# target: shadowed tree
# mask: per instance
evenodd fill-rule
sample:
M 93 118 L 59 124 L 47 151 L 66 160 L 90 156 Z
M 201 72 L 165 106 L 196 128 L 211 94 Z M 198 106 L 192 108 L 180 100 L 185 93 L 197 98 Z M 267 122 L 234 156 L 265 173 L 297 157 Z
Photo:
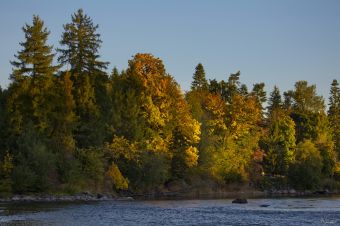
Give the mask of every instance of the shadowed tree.
M 191 85 L 191 89 L 193 90 L 198 89 L 202 89 L 207 90 L 208 88 L 208 83 L 206 79 L 205 72 L 203 65 L 200 63 L 196 66 L 195 71 L 195 72 L 193 76 L 193 80 Z
M 270 97 L 268 103 L 268 108 L 267 106 L 268 111 L 268 115 L 271 115 L 275 110 L 280 109 L 281 109 L 283 105 L 279 89 L 277 86 L 274 86 L 274 88 L 272 92 L 270 93 Z
M 105 120 L 108 120 L 108 111 L 105 110 L 110 102 L 108 98 L 109 94 L 108 76 L 103 70 L 107 68 L 108 63 L 99 60 L 98 52 L 102 42 L 100 38 L 100 34 L 97 33 L 98 25 L 94 25 L 91 18 L 84 13 L 82 9 L 80 9 L 72 15 L 71 22 L 64 25 L 64 30 L 60 43 L 63 48 L 58 48 L 59 55 L 58 60 L 61 64 L 70 66 L 71 79 L 73 83 L 73 94 L 75 102 L 75 111 L 80 121 L 77 126 L 76 133 L 76 138 L 78 145 L 85 147 L 102 144 L 106 136 L 105 125 Z
M 266 92 L 264 90 L 265 84 L 263 83 L 257 83 L 255 84 L 254 84 L 251 94 L 256 97 L 257 103 L 262 110 L 263 110 L 263 105 L 266 101 L 267 100 L 266 96 Z
M 12 106 L 12 110 L 17 110 L 22 112 L 17 112 L 12 116 L 18 116 L 17 120 L 22 122 L 26 120 L 23 117 L 26 113 L 30 119 L 39 130 L 51 133 L 50 122 L 50 118 L 54 110 L 54 95 L 51 91 L 54 85 L 55 80 L 54 73 L 58 70 L 59 66 L 53 66 L 53 59 L 52 46 L 47 45 L 47 39 L 50 32 L 44 26 L 44 22 L 37 16 L 33 16 L 33 24 L 31 25 L 26 24 L 23 28 L 25 35 L 25 41 L 19 44 L 24 48 L 15 55 L 16 60 L 11 62 L 13 66 L 13 70 L 11 77 L 13 84 L 10 88 L 11 91 L 10 104 L 13 105 L 21 104 L 26 107 L 19 110 L 20 107 Z M 21 98 L 20 96 L 20 92 L 23 92 Z M 22 101 L 25 103 L 18 103 L 18 101 Z
M 335 150 L 338 156 L 338 160 L 340 157 L 340 89 L 338 81 L 334 79 L 332 82 L 330 91 L 328 115 L 330 124 L 332 130 L 333 138 L 335 146 Z
M 72 22 L 64 25 L 64 30 L 60 44 L 65 47 L 64 49 L 60 48 L 58 50 L 60 54 L 58 59 L 60 63 L 65 64 L 69 64 L 71 67 L 71 72 L 81 76 L 82 74 L 93 73 L 94 71 L 106 69 L 108 62 L 103 62 L 98 60 L 99 56 L 98 53 L 100 46 L 102 42 L 99 34 L 95 32 L 98 28 L 98 25 L 94 25 L 91 18 L 85 14 L 81 8 L 77 12 L 72 15 Z

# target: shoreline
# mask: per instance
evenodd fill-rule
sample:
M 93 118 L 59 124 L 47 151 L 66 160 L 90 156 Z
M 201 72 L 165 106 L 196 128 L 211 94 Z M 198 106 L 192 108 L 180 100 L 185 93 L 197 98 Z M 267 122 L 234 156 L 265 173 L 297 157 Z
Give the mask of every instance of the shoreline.
M 202 199 L 200 200 L 209 199 L 230 199 L 241 198 L 245 199 L 270 198 L 295 198 L 318 197 L 328 197 L 340 195 L 339 191 L 329 191 L 324 191 L 235 191 L 213 192 L 203 193 L 198 191 L 190 192 L 165 192 L 142 194 L 132 194 L 128 196 L 123 196 L 115 194 L 108 194 L 84 192 L 73 195 L 59 195 L 45 194 L 15 195 L 5 198 L 0 198 L 0 203 L 25 202 L 85 202 L 108 201 L 131 201 L 138 200 L 136 201 L 159 200 L 183 200 Z

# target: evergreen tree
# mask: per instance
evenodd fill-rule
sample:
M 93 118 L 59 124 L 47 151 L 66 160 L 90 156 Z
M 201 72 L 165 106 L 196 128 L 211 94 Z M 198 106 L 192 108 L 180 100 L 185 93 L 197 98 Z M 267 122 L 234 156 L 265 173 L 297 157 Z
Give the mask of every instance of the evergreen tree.
M 338 81 L 335 78 L 332 82 L 330 92 L 329 102 L 329 106 L 328 115 L 331 116 L 339 114 L 340 110 L 340 89 Z
M 332 82 L 330 91 L 328 115 L 330 124 L 332 130 L 333 138 L 335 146 L 335 150 L 338 156 L 338 160 L 340 157 L 340 89 L 338 81 L 334 79 Z
M 118 77 L 120 76 L 120 74 L 117 68 L 118 67 L 114 67 L 111 73 L 110 79 L 113 80 Z
M 60 55 L 58 59 L 60 63 L 65 64 L 69 64 L 71 67 L 71 72 L 79 76 L 90 73 L 90 74 L 98 70 L 100 71 L 107 68 L 108 62 L 103 62 L 98 60 L 99 56 L 98 51 L 102 42 L 99 34 L 95 32 L 98 28 L 98 25 L 94 25 L 91 18 L 85 14 L 81 8 L 77 12 L 72 15 L 72 22 L 64 25 L 64 31 L 60 44 L 66 48 L 62 49 L 58 49 Z
M 269 126 L 269 130 L 268 133 L 261 143 L 266 155 L 264 159 L 265 167 L 266 171 L 272 175 L 280 175 L 287 176 L 289 164 L 291 164 L 293 159 L 294 154 L 295 142 L 295 124 L 293 120 L 288 115 L 281 111 L 277 111 L 276 114 L 272 114 Z
M 322 167 L 322 159 L 318 150 L 313 142 L 307 139 L 297 145 L 293 163 L 290 165 L 289 174 L 289 181 L 292 186 L 298 189 L 304 190 L 309 189 L 317 188 L 319 186 Z
M 242 84 L 239 89 L 240 94 L 244 96 L 246 96 L 250 93 L 248 93 L 248 89 L 246 85 L 244 84 Z
M 7 141 L 5 133 L 7 125 L 6 124 L 6 104 L 5 106 L 6 99 L 5 94 L 0 85 L 0 160 L 4 155 Z
M 52 52 L 52 46 L 47 45 L 47 39 L 50 32 L 44 26 L 44 22 L 37 16 L 33 16 L 33 24 L 31 25 L 26 24 L 23 28 L 25 35 L 25 41 L 19 44 L 24 48 L 14 56 L 18 59 L 10 63 L 14 66 L 11 78 L 13 82 L 18 87 L 11 89 L 13 101 L 11 104 L 17 105 L 19 100 L 13 100 L 19 93 L 25 90 L 23 94 L 25 96 L 22 100 L 27 107 L 27 109 L 21 109 L 17 116 L 22 117 L 24 116 L 21 116 L 28 113 L 28 115 L 40 132 L 48 132 L 47 136 L 51 133 L 50 120 L 54 110 L 54 95 L 51 91 L 55 81 L 54 73 L 58 70 L 59 66 L 52 66 L 54 54 Z M 15 90 L 16 88 L 21 90 Z
M 220 96 L 222 92 L 220 91 L 222 91 L 220 85 L 220 83 L 215 79 L 211 80 L 209 80 L 209 92 L 215 94 L 219 94 Z
M 223 98 L 227 103 L 231 104 L 233 96 L 239 93 L 239 88 L 241 84 L 240 83 L 239 79 L 240 75 L 240 71 L 239 71 L 234 74 L 230 74 L 230 75 L 227 82 L 225 82 L 222 80 L 220 84 L 221 84 L 222 94 L 221 94 Z
M 323 112 L 325 108 L 324 101 L 322 97 L 323 96 L 318 96 L 316 92 L 316 85 L 313 85 L 309 86 L 307 81 L 299 81 L 295 83 L 295 89 L 292 94 L 293 94 L 293 110 L 297 112 L 306 113 L 304 112 L 314 113 L 318 113 Z
M 110 88 L 108 76 L 103 70 L 107 68 L 108 63 L 99 60 L 98 52 L 102 42 L 100 38 L 100 34 L 97 33 L 98 25 L 94 25 L 91 18 L 84 13 L 82 9 L 80 9 L 72 15 L 72 22 L 64 25 L 64 30 L 60 44 L 65 48 L 59 48 L 58 51 L 60 54 L 58 60 L 63 65 L 67 64 L 70 65 L 71 80 L 73 83 L 73 89 L 72 93 L 75 101 L 75 112 L 79 119 L 75 133 L 77 142 L 80 147 L 87 147 L 102 144 L 107 136 L 106 125 L 105 121 L 109 118 L 108 106 L 110 102 L 109 97 L 109 93 Z
M 52 65 L 54 56 L 55 54 L 52 53 L 52 46 L 47 45 L 47 38 L 50 33 L 44 25 L 44 23 L 38 16 L 34 15 L 33 18 L 33 24 L 31 25 L 26 24 L 22 29 L 25 34 L 25 41 L 19 44 L 24 48 L 14 56 L 18 59 L 10 63 L 14 66 L 13 72 L 11 78 L 13 82 L 18 81 L 23 77 L 28 76 L 38 79 L 51 76 L 57 71 L 59 67 Z
M 193 75 L 193 80 L 191 85 L 191 89 L 193 90 L 198 89 L 208 89 L 208 83 L 205 76 L 205 71 L 203 65 L 200 63 L 196 66 L 194 76 Z
M 264 90 L 265 84 L 263 83 L 257 83 L 253 85 L 252 95 L 256 97 L 258 105 L 262 108 L 260 109 L 263 109 L 263 106 L 262 106 L 266 101 L 267 100 L 266 96 L 266 92 Z
M 288 95 L 291 97 L 292 103 L 291 113 L 290 115 L 294 121 L 296 125 L 296 137 L 297 143 L 301 142 L 305 139 L 310 139 L 314 141 L 318 136 L 318 126 L 321 119 L 322 121 L 322 114 L 324 114 L 324 101 L 322 97 L 317 95 L 316 90 L 316 86 L 314 85 L 309 86 L 307 81 L 299 81 L 295 83 L 295 89 L 292 91 L 288 91 Z
M 268 115 L 271 115 L 275 110 L 283 108 L 282 107 L 282 101 L 279 89 L 277 86 L 274 86 L 274 88 L 272 92 L 270 93 L 270 97 L 268 103 L 268 108 L 267 106 L 268 111 Z
M 293 103 L 293 91 L 291 90 L 288 91 L 283 93 L 284 97 L 284 99 L 283 106 L 285 110 L 290 111 L 292 107 Z

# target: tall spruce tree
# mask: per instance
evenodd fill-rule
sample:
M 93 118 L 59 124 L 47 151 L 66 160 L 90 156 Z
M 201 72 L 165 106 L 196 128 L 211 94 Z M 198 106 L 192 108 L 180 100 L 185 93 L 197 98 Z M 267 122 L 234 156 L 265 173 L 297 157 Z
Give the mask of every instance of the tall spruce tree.
M 195 72 L 193 76 L 193 80 L 191 85 L 191 89 L 193 90 L 198 89 L 202 89 L 207 90 L 208 88 L 208 83 L 205 76 L 205 71 L 203 65 L 200 63 L 196 66 L 195 71 Z
M 237 72 L 233 74 L 230 74 L 229 78 L 228 76 L 228 81 L 226 82 L 222 80 L 220 83 L 221 88 L 222 90 L 221 94 L 223 99 L 228 103 L 231 104 L 232 102 L 233 96 L 239 93 L 239 88 L 241 84 L 239 80 L 240 75 L 240 71 Z
M 14 66 L 12 76 L 11 74 L 11 79 L 15 81 L 22 77 L 26 76 L 30 76 L 34 78 L 39 78 L 53 75 L 58 69 L 58 66 L 54 66 L 52 65 L 55 54 L 52 53 L 53 46 L 46 45 L 47 40 L 50 33 L 44 25 L 44 22 L 37 15 L 33 15 L 33 24 L 31 25 L 26 24 L 22 29 L 25 34 L 25 41 L 20 43 L 23 49 L 14 56 L 18 59 L 10 62 Z
M 264 83 L 257 83 L 253 85 L 252 95 L 256 97 L 258 105 L 262 108 L 260 109 L 263 109 L 263 105 L 266 101 L 267 100 L 266 95 L 266 93 L 264 89 L 265 85 Z
M 19 93 L 25 90 L 23 95 L 27 97 L 22 99 L 25 103 L 28 109 L 21 109 L 21 111 L 28 111 L 30 118 L 33 122 L 34 126 L 38 128 L 42 132 L 51 132 L 50 123 L 50 114 L 53 113 L 53 93 L 50 91 L 54 84 L 55 74 L 59 67 L 53 65 L 53 58 L 55 54 L 52 53 L 52 46 L 47 45 L 47 40 L 50 33 L 44 25 L 44 23 L 38 16 L 34 15 L 33 18 L 33 24 L 31 25 L 26 24 L 22 29 L 25 34 L 25 41 L 19 44 L 24 48 L 15 55 L 17 59 L 11 62 L 13 69 L 11 76 L 12 82 L 18 86 L 16 88 L 21 89 Z M 15 90 L 15 87 L 12 87 L 14 92 L 12 97 L 18 95 Z M 16 112 L 22 115 L 28 112 Z M 13 102 L 14 105 L 21 104 Z M 23 86 L 26 86 L 24 90 Z
M 0 86 L 0 122 L 0 160 L 3 157 L 6 145 L 5 146 L 6 141 L 5 134 L 6 125 L 5 112 L 5 97 L 4 92 Z
M 52 47 L 47 44 L 49 32 L 45 26 L 43 21 L 37 16 L 33 16 L 33 22 L 31 26 L 27 24 L 22 28 L 25 35 L 25 41 L 20 43 L 22 49 L 15 55 L 16 60 L 12 61 L 13 69 L 11 76 L 12 83 L 8 90 L 7 109 L 11 125 L 10 138 L 10 150 L 13 152 L 15 165 L 13 169 L 13 188 L 15 192 L 36 191 L 42 191 L 48 188 L 51 181 L 55 180 L 54 155 L 48 145 L 48 141 L 52 136 L 54 128 L 54 116 L 56 111 L 55 104 L 57 98 L 54 91 L 56 79 L 55 74 L 59 67 L 53 65 L 53 58 Z
M 270 97 L 268 103 L 268 108 L 267 106 L 268 111 L 268 115 L 271 115 L 275 110 L 280 109 L 281 109 L 283 104 L 282 105 L 282 100 L 280 92 L 278 87 L 276 86 L 274 86 L 274 88 L 272 92 L 270 93 Z
M 64 31 L 60 44 L 65 47 L 64 49 L 58 48 L 60 55 L 58 59 L 60 63 L 65 64 L 69 64 L 71 67 L 71 72 L 75 72 L 77 75 L 81 75 L 85 73 L 93 73 L 94 71 L 106 69 L 108 62 L 103 62 L 98 60 L 99 57 L 98 52 L 102 42 L 99 35 L 96 31 L 98 29 L 98 25 L 94 25 L 91 18 L 85 14 L 81 8 L 77 12 L 72 15 L 72 22 L 64 25 Z
M 63 48 L 59 48 L 58 51 L 60 54 L 58 60 L 61 64 L 70 66 L 71 79 L 73 83 L 73 89 L 72 93 L 75 101 L 75 111 L 79 121 L 76 131 L 76 138 L 78 146 L 86 147 L 101 144 L 105 138 L 105 122 L 108 118 L 107 104 L 109 103 L 108 86 L 108 76 L 103 70 L 107 68 L 108 63 L 99 60 L 99 56 L 98 52 L 102 42 L 100 38 L 100 34 L 97 33 L 98 25 L 94 25 L 91 18 L 84 13 L 82 9 L 80 9 L 72 15 L 72 22 L 64 25 L 64 30 L 60 43 Z
M 335 150 L 338 156 L 338 160 L 340 157 L 340 89 L 338 81 L 335 78 L 332 82 L 330 91 L 328 115 L 331 128 L 332 128 L 333 138 L 335 146 Z
M 335 78 L 332 82 L 330 92 L 329 103 L 329 107 L 328 114 L 330 117 L 338 115 L 340 112 L 340 89 L 338 81 Z

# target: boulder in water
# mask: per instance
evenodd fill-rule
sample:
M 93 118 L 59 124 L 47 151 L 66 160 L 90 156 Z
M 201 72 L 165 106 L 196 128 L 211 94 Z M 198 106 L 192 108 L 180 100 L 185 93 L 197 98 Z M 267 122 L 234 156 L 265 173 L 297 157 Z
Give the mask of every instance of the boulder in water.
M 237 198 L 233 200 L 232 203 L 239 204 L 244 204 L 248 203 L 247 200 L 248 199 L 241 198 Z

